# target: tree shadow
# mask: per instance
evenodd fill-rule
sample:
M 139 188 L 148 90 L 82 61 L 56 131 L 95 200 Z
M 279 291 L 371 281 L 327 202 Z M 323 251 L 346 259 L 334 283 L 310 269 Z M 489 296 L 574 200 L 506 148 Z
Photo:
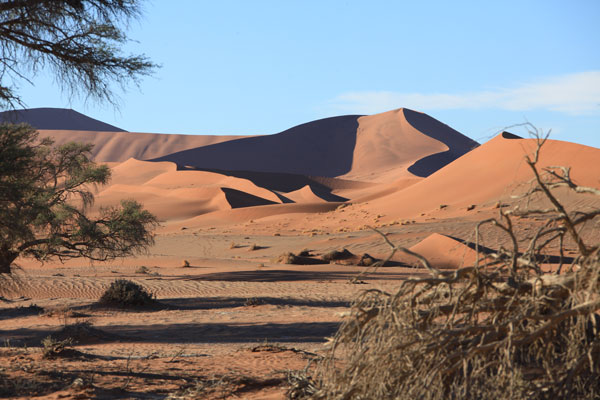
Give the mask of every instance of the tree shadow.
M 160 301 L 171 308 L 185 310 L 205 310 L 235 308 L 247 306 L 249 302 L 249 298 L 237 297 L 197 297 L 193 298 L 181 298 L 161 299 Z M 320 307 L 324 308 L 331 307 L 346 307 L 350 306 L 350 302 L 346 301 L 323 301 L 306 299 L 292 298 L 258 297 L 252 297 L 252 302 L 259 305 L 272 305 L 284 307 L 288 306 L 309 307 Z
M 324 342 L 326 337 L 331 337 L 339 328 L 340 322 L 309 322 L 287 323 L 250 323 L 246 322 L 214 323 L 203 323 L 130 325 L 110 325 L 102 328 L 107 334 L 100 343 L 160 343 L 181 344 L 242 343 L 275 342 L 298 343 L 317 343 Z M 55 333 L 57 330 L 43 329 L 19 328 L 17 329 L 0 331 L 0 338 L 11 338 L 12 343 L 30 346 L 39 346 L 42 339 Z
M 221 272 L 176 278 L 172 280 L 180 279 L 198 281 L 218 281 L 241 282 L 278 282 L 301 281 L 320 281 L 347 280 L 352 278 L 362 271 L 362 267 L 357 267 L 356 271 L 339 271 L 335 272 L 329 271 L 311 271 L 289 270 L 263 270 L 243 271 Z M 404 279 L 412 274 L 397 272 L 376 272 L 369 275 L 369 280 L 397 280 Z M 406 264 L 398 263 L 393 263 L 403 266 Z
M 9 308 L 0 308 L 0 320 L 24 317 L 38 315 L 44 312 L 43 308 L 36 305 L 29 305 L 31 306 L 23 307 L 21 306 Z

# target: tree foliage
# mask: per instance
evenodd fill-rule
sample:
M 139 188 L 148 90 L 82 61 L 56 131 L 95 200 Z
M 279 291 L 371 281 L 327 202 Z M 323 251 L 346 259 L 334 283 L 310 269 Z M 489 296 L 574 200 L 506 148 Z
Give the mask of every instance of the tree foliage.
M 28 125 L 1 124 L 0 129 L 0 272 L 10 272 L 12 263 L 20 255 L 34 258 L 41 261 L 56 257 L 62 260 L 79 257 L 102 261 L 118 257 L 130 255 L 143 250 L 153 243 L 152 229 L 156 226 L 156 218 L 138 203 L 132 200 L 124 200 L 119 207 L 101 209 L 95 218 L 87 217 L 86 212 L 94 199 L 92 191 L 95 185 L 107 184 L 111 173 L 107 166 L 97 165 L 89 159 L 91 144 L 69 143 L 55 147 L 51 139 L 38 140 L 38 133 Z
M 121 47 L 129 41 L 121 26 L 140 16 L 140 0 L 14 0 L 0 2 L 0 103 L 11 108 L 23 103 L 16 92 L 18 80 L 29 81 L 40 69 L 48 67 L 55 73 L 57 82 L 71 94 L 82 92 L 96 100 L 113 102 L 113 93 L 110 84 L 115 81 L 122 85 L 130 81 L 137 82 L 138 76 L 149 74 L 156 66 L 143 55 L 122 55 Z

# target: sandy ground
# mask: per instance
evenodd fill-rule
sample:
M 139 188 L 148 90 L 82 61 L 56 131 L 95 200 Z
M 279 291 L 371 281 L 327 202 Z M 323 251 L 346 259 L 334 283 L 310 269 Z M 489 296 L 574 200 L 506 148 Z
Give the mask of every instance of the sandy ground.
M 0 285 L 0 339 L 4 345 L 0 352 L 1 395 L 19 394 L 21 399 L 44 395 L 50 398 L 164 398 L 170 395 L 186 398 L 284 398 L 287 385 L 286 374 L 291 370 L 300 370 L 325 351 L 326 338 L 332 336 L 353 297 L 364 288 L 378 288 L 390 291 L 405 277 L 421 271 L 404 267 L 387 267 L 364 279 L 365 284 L 350 284 L 348 280 L 366 268 L 348 265 L 328 264 L 305 266 L 280 264 L 270 261 L 285 250 L 297 251 L 308 247 L 317 255 L 338 247 L 337 243 L 350 239 L 362 239 L 347 248 L 354 250 L 361 248 L 374 236 L 365 232 L 324 235 L 320 237 L 286 234 L 280 236 L 216 232 L 210 233 L 185 231 L 159 234 L 150 255 L 103 264 L 87 265 L 78 260 L 62 265 L 43 265 L 23 261 L 21 270 Z M 95 303 L 112 281 L 122 278 L 137 282 L 153 294 L 162 306 L 157 308 L 128 310 L 97 307 Z M 59 336 L 65 326 L 84 326 L 76 335 L 73 348 L 82 353 L 65 359 L 47 360 L 42 357 L 41 340 L 50 335 Z M 147 267 L 147 273 L 135 273 L 142 265 Z M 184 258 L 190 262 L 190 268 L 180 266 Z M 259 249 L 250 251 L 248 245 L 256 243 Z
M 345 248 L 356 255 L 368 253 L 375 257 L 384 257 L 389 250 L 379 235 L 371 230 L 344 232 L 327 228 L 328 224 L 314 225 L 314 216 L 289 217 L 288 226 L 274 232 L 272 220 L 217 227 L 177 230 L 164 226 L 158 232 L 155 245 L 148 254 L 107 263 L 91 264 L 77 260 L 44 266 L 23 259 L 20 271 L 0 284 L 0 361 L 0 396 L 20 398 L 217 398 L 283 399 L 288 388 L 287 373 L 303 369 L 325 352 L 327 339 L 334 334 L 352 299 L 362 290 L 376 288 L 392 292 L 406 277 L 426 274 L 416 261 L 401 255 L 389 266 L 361 278 L 362 284 L 351 284 L 350 280 L 367 268 L 344 264 L 288 265 L 273 261 L 283 252 L 309 249 L 316 258 L 332 250 Z M 450 255 L 437 267 L 453 269 L 469 259 L 472 250 L 452 238 L 469 239 L 478 218 L 490 210 L 467 218 L 451 218 L 380 227 L 394 243 L 419 250 L 431 258 L 443 251 Z M 115 279 L 128 279 L 140 284 L 155 296 L 161 306 L 147 309 L 120 309 L 100 307 L 95 302 Z M 41 340 L 52 335 L 58 338 L 68 335 L 76 340 L 72 347 L 80 353 L 59 359 L 43 359 Z M 352 213 L 352 205 L 320 216 L 322 221 Z M 531 220 L 517 226 L 519 233 L 525 235 L 533 228 Z M 503 240 L 491 229 L 486 236 L 491 243 Z M 188 260 L 190 267 L 182 267 L 183 260 Z M 310 227 L 318 226 L 316 235 Z

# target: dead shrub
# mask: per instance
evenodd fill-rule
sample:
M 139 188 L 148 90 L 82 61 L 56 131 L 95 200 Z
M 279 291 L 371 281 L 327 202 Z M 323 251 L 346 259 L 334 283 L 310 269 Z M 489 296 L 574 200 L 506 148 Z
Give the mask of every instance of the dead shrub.
M 99 300 L 99 304 L 104 306 L 125 307 L 141 307 L 155 305 L 157 304 L 156 300 L 143 287 L 136 283 L 125 279 L 120 279 L 113 282 L 107 290 L 103 294 Z
M 140 274 L 149 274 L 151 272 L 149 268 L 145 266 L 139 266 L 135 271 L 135 273 Z
M 373 266 L 377 261 L 377 259 L 373 257 L 366 253 L 364 253 L 361 257 L 357 264 L 359 266 Z
M 290 252 L 287 252 L 280 255 L 274 262 L 286 264 L 305 265 L 310 265 L 325 264 L 326 262 L 322 260 L 306 256 L 301 256 Z
M 600 398 L 600 278 L 600 243 L 587 244 L 580 234 L 582 226 L 600 214 L 600 210 L 567 212 L 552 190 L 565 187 L 577 193 L 600 193 L 597 189 L 578 186 L 570 180 L 568 168 L 549 167 L 540 172 L 537 167 L 538 155 L 544 141 L 538 137 L 538 149 L 527 161 L 534 175 L 535 187 L 526 193 L 526 198 L 542 193 L 550 207 L 544 209 L 499 208 L 499 217 L 480 222 L 475 237 L 480 240 L 480 228 L 488 225 L 499 229 L 513 245 L 490 254 L 491 260 L 453 271 L 441 271 L 431 267 L 426 259 L 417 255 L 431 276 L 405 280 L 397 291 L 390 293 L 375 289 L 366 290 L 354 301 L 350 315 L 343 323 L 335 337 L 328 357 L 319 365 L 314 380 L 317 391 L 308 397 L 315 399 L 581 399 Z M 521 216 L 535 216 L 545 221 L 527 240 L 525 249 L 520 251 L 512 220 Z M 561 252 L 558 270 L 545 273 L 540 261 L 551 243 Z M 563 250 L 566 242 L 577 245 L 578 252 L 570 266 L 563 266 Z M 394 245 L 382 234 L 394 253 L 408 250 Z
M 323 260 L 328 262 L 341 260 L 345 260 L 353 257 L 355 255 L 346 249 L 344 249 L 340 251 L 338 250 L 334 250 L 330 252 L 323 255 L 322 258 Z
M 49 359 L 62 358 L 68 358 L 80 355 L 81 353 L 75 350 L 71 347 L 73 344 L 73 338 L 67 338 L 63 340 L 57 340 L 50 336 L 48 336 L 41 341 L 42 347 L 42 352 L 43 358 Z

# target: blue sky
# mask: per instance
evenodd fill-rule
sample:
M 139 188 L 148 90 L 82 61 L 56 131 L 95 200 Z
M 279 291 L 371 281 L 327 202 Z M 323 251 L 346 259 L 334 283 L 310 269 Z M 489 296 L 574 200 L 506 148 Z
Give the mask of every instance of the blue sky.
M 319 118 L 347 114 L 369 114 L 405 107 L 425 112 L 482 143 L 505 126 L 528 121 L 543 129 L 552 129 L 552 138 L 600 147 L 600 0 L 552 1 L 336 1 L 245 1 L 154 0 L 144 4 L 145 16 L 126 30 L 135 43 L 130 43 L 125 51 L 145 54 L 163 67 L 152 77 L 142 79 L 140 86 L 119 92 L 119 109 L 63 95 L 48 73 L 34 78 L 34 87 L 23 83 L 20 90 L 27 107 L 68 107 L 130 131 L 199 134 L 270 134 Z

